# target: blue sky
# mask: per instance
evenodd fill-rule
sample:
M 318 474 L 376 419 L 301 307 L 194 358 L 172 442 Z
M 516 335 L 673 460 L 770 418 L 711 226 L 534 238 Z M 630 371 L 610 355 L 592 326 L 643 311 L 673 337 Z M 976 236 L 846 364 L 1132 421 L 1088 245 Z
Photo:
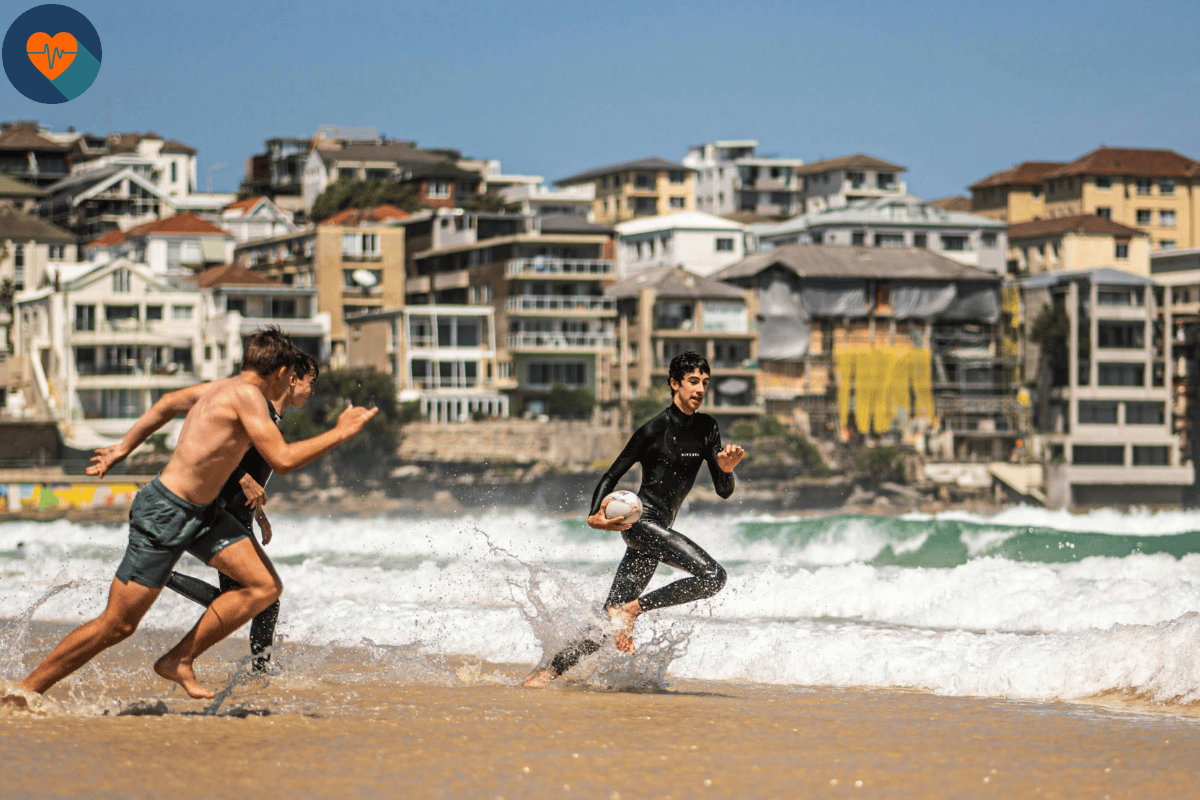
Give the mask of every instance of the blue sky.
M 105 48 L 97 82 L 81 97 L 55 107 L 33 103 L 0 80 L 0 119 L 36 119 L 54 128 L 106 132 L 109 107 L 113 131 L 151 130 L 198 147 L 200 189 L 213 165 L 213 188 L 232 192 L 242 177 L 243 163 L 271 135 L 312 135 L 321 123 L 376 127 L 385 135 L 501 160 L 505 172 L 544 175 L 550 181 L 595 166 L 653 155 L 680 160 L 689 145 L 719 138 L 756 138 L 762 153 L 812 160 L 864 152 L 905 165 L 909 190 L 927 198 L 964 193 L 966 184 L 1024 159 L 1071 159 L 1103 144 L 1170 148 L 1200 159 L 1200 59 L 1197 55 L 1198 2 L 840 2 L 530 2 L 523 0 L 309 4 L 276 0 L 142 3 L 67 0 L 95 24 Z M 7 5 L 3 28 L 28 7 Z

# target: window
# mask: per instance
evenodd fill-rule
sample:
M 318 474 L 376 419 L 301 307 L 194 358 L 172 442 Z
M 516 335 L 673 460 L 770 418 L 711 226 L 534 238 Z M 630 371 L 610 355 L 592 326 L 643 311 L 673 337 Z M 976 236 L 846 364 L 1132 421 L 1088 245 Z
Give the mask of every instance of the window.
M 442 199 L 450 197 L 450 183 L 447 181 L 428 181 L 426 195 L 429 198 L 437 198 Z
M 1145 365 L 1132 363 L 1107 363 L 1103 362 L 1099 364 L 1098 385 L 1103 386 L 1145 386 Z
M 193 316 L 193 311 L 194 307 L 191 305 L 172 305 L 172 319 L 176 321 L 182 321 L 191 320 Z
M 969 244 L 968 237 L 964 236 L 946 235 L 941 236 L 942 249 L 946 251 L 965 251 L 969 249 Z
M 163 318 L 163 306 L 159 305 L 148 305 L 146 308 L 146 321 L 161 321 Z
M 1161 425 L 1165 423 L 1165 409 L 1163 403 L 1127 401 L 1125 405 L 1125 423 L 1129 425 Z
M 113 283 L 113 292 L 126 293 L 131 291 L 131 271 L 125 268 L 118 268 L 112 273 Z
M 1118 402 L 1080 401 L 1078 407 L 1078 424 L 1102 424 L 1113 425 L 1117 424 Z
M 1139 195 L 1151 195 L 1152 180 L 1149 178 L 1137 178 L 1135 182 L 1136 186 L 1136 193 Z
M 1145 324 L 1140 322 L 1114 321 L 1102 320 L 1098 323 L 1098 338 L 1097 343 L 1100 348 L 1138 349 L 1144 347 L 1144 338 Z
M 865 243 L 865 233 L 860 231 L 861 232 L 852 232 L 852 245 L 859 246 L 863 246 Z
M 295 299 L 289 298 L 274 298 L 270 301 L 271 305 L 271 317 L 277 319 L 289 319 L 297 317 Z
M 1151 209 L 1137 209 L 1136 214 L 1136 224 L 1141 225 L 1149 225 L 1151 222 Z
M 983 247 L 993 248 L 996 247 L 998 239 L 997 234 L 993 232 L 985 232 L 981 235 Z
M 879 172 L 877 175 L 877 189 L 888 190 L 895 188 L 895 177 L 894 173 L 888 172 Z
M 716 238 L 715 243 L 715 250 L 718 252 L 732 252 L 734 249 L 734 238 Z
M 1111 188 L 1111 176 L 1095 176 L 1095 186 L 1099 189 L 1107 189 Z
M 655 174 L 640 172 L 635 174 L 634 185 L 636 189 L 646 189 L 651 190 L 656 187 L 656 183 Z
M 1135 445 L 1133 448 L 1133 466 L 1169 466 L 1169 450 L 1167 446 L 1139 446 Z
M 1174 227 L 1176 223 L 1176 212 L 1173 210 L 1159 210 L 1159 225 L 1162 227 Z
M 1175 191 L 1175 181 L 1172 179 L 1161 179 L 1159 183 L 1159 189 L 1160 195 L 1169 196 L 1174 195 Z
M 1160 240 L 1159 245 L 1159 250 L 1171 250 L 1175 249 L 1176 245 L 1175 240 Z
M 857 189 L 862 187 L 865 183 L 865 173 L 861 171 L 849 171 L 846 173 L 847 179 L 851 183 L 851 188 Z
M 657 197 L 639 197 L 630 199 L 633 204 L 635 215 L 653 215 L 657 214 Z
M 1072 464 L 1079 465 L 1118 466 L 1124 465 L 1124 445 L 1074 445 L 1072 449 Z
M 686 207 L 686 201 L 684 197 L 669 197 L 669 208 L 682 209 Z
M 75 331 L 95 331 L 96 317 L 96 307 L 93 305 L 75 305 Z
M 874 243 L 876 247 L 904 247 L 904 239 L 903 234 L 887 234 L 877 233 L 874 237 Z
M 1095 212 L 1095 214 L 1100 217 L 1107 219 L 1111 219 L 1112 213 L 1111 207 L 1097 206 Z
M 1121 306 L 1130 307 L 1142 305 L 1142 289 L 1120 289 L 1114 288 L 1104 289 L 1098 289 L 1097 303 L 1102 306 Z
M 50 261 L 58 261 L 65 260 L 66 246 L 59 244 L 60 245 L 49 244 L 48 255 Z
M 678 170 L 673 170 L 668 173 L 670 182 L 676 184 L 681 184 L 685 182 L 686 178 L 686 172 Z M 709 177 L 711 177 L 711 170 L 709 170 Z
M 212 345 L 205 345 L 204 350 L 204 359 L 207 363 L 212 360 Z
M 927 247 L 927 234 L 923 233 L 917 233 L 913 235 L 913 247 L 923 248 Z
M 342 237 L 342 251 L 343 259 L 354 260 L 362 259 L 376 260 L 380 257 L 378 233 L 344 233 Z
M 529 364 L 528 373 L 529 384 L 537 386 L 551 386 L 557 383 L 566 386 L 587 386 L 587 368 L 584 362 L 556 362 L 544 363 L 534 362 Z
M 237 313 L 245 317 L 245 298 L 227 298 L 225 305 L 227 313 Z
M 178 165 L 176 161 L 172 161 L 170 165 L 170 180 L 173 184 L 178 181 Z
M 1129 256 L 1129 241 L 1117 241 L 1115 244 L 1115 258 L 1119 260 L 1126 260 Z

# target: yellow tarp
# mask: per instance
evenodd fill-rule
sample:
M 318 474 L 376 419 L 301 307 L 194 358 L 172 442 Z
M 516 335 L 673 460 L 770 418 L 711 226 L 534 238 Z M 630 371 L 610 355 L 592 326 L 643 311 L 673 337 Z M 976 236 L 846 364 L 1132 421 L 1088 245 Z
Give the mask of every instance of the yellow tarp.
M 913 416 L 931 418 L 933 413 L 930 350 L 901 347 L 856 347 L 842 349 L 834 354 L 838 375 L 838 408 L 840 425 L 844 428 L 848 425 L 852 397 L 856 424 L 859 431 L 881 434 L 889 430 L 900 408 L 912 410 Z

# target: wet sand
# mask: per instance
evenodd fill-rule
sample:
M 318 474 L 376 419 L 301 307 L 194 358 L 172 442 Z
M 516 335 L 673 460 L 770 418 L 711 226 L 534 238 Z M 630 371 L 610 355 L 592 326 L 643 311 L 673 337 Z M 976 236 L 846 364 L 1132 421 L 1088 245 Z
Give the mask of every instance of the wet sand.
M 602 691 L 565 680 L 541 691 L 518 688 L 529 666 L 438 659 L 407 648 L 316 649 L 284 645 L 278 659 L 286 668 L 278 675 L 233 682 L 247 647 L 243 637 L 224 642 L 197 665 L 201 680 L 215 689 L 235 684 L 218 703 L 192 700 L 151 673 L 149 665 L 179 634 L 147 630 L 107 653 L 49 694 L 50 701 L 36 713 L 0 710 L 1 795 L 6 798 L 78 797 L 240 797 L 261 791 L 279 797 L 539 798 L 872 797 L 907 798 L 1030 797 L 1054 798 L 1191 797 L 1200 785 L 1200 714 L 1193 708 L 1147 706 L 1132 698 L 1104 697 L 1095 704 L 1035 703 L 940 697 L 914 692 L 680 682 L 650 693 Z M 67 628 L 37 623 L 4 668 L 31 667 Z

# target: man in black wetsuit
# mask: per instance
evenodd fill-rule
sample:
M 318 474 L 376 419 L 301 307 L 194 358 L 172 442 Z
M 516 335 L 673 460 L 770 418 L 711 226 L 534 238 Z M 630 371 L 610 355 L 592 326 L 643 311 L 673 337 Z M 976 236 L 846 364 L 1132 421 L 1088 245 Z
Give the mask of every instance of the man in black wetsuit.
M 596 487 L 587 523 L 595 529 L 621 531 L 627 546 L 604 607 L 617 626 L 616 645 L 623 652 L 634 653 L 632 630 L 635 619 L 646 611 L 685 603 L 715 595 L 726 584 L 726 571 L 704 549 L 670 527 L 692 486 L 702 463 L 707 463 L 717 494 L 724 499 L 732 495 L 735 485 L 733 470 L 745 453 L 739 445 L 722 446 L 718 427 L 711 416 L 697 413 L 711 380 L 708 360 L 692 351 L 673 358 L 668 369 L 673 404 L 637 430 Z M 642 517 L 632 525 L 605 515 L 606 499 L 629 469 L 636 463 L 642 464 L 642 482 L 638 492 L 643 505 Z M 541 688 L 602 646 L 590 637 L 568 645 L 545 667 L 539 668 L 524 681 L 527 688 Z M 689 576 L 642 596 L 660 562 L 689 573 Z
M 263 545 L 270 544 L 272 529 L 264 509 L 267 499 L 265 487 L 272 474 L 270 467 L 255 448 L 251 446 L 222 489 L 217 501 L 253 535 L 253 519 L 259 523 Z M 320 370 L 315 360 L 303 353 L 299 353 L 288 392 L 285 396 L 271 399 L 267 405 L 272 420 L 279 426 L 282 412 L 288 407 L 301 408 L 313 394 L 313 386 Z M 278 600 L 254 617 L 251 623 L 249 638 L 251 651 L 255 658 L 251 667 L 257 671 L 265 671 L 271 656 L 267 651 L 273 645 L 280 604 Z M 202 605 L 210 605 L 220 594 L 242 587 L 223 573 L 218 573 L 219 589 L 204 581 L 173 571 L 165 586 Z M 267 561 L 266 555 L 260 551 L 260 555 Z

